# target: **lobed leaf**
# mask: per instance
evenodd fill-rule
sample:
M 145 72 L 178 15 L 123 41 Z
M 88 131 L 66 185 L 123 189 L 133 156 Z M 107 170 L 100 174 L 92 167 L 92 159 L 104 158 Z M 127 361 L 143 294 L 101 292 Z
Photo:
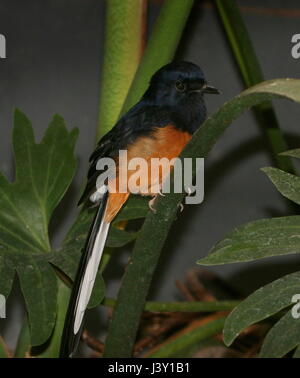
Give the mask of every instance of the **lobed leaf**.
M 31 337 L 31 343 L 35 345 L 43 343 L 49 338 L 55 322 L 56 312 L 57 280 L 53 271 L 44 257 L 51 251 L 49 239 L 48 228 L 52 213 L 60 201 L 70 184 L 76 169 L 76 160 L 73 153 L 74 147 L 78 132 L 75 130 L 68 132 L 61 117 L 55 115 L 40 143 L 35 142 L 31 124 L 24 114 L 16 109 L 14 118 L 13 143 L 16 170 L 15 181 L 11 183 L 0 172 L 0 293 L 8 295 L 12 286 L 14 271 L 18 274 L 29 317 Z

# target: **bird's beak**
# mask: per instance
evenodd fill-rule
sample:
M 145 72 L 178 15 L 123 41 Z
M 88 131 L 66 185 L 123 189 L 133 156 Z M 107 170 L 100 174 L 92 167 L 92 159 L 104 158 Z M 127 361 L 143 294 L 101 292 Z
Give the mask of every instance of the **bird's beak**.
M 214 94 L 220 94 L 221 92 L 216 88 L 207 84 L 203 87 L 202 93 L 203 91 L 203 93 Z

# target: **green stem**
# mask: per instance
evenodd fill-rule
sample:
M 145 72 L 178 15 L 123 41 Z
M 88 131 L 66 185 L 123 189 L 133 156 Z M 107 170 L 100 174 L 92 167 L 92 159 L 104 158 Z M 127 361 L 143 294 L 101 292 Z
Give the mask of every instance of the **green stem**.
M 116 121 L 120 112 L 141 56 L 143 45 L 143 37 L 144 19 L 146 0 L 128 0 L 124 1 L 114 0 L 106 0 L 106 7 L 105 46 L 102 76 L 101 95 L 99 109 L 99 118 L 96 135 L 96 141 L 102 135 L 109 131 Z M 58 300 L 57 319 L 53 333 L 47 345 L 43 349 L 37 353 L 38 357 L 57 357 L 59 353 L 60 344 L 62 332 L 64 325 L 64 320 L 67 309 L 70 290 L 61 281 L 58 288 Z M 24 330 L 21 332 L 19 346 L 17 350 L 18 355 L 24 353 L 23 341 L 29 332 L 27 324 L 24 324 Z M 108 257 L 104 260 L 107 264 Z
M 47 344 L 46 348 L 40 353 L 39 353 L 38 357 L 43 358 L 57 358 L 59 355 L 61 341 L 62 331 L 64 326 L 64 322 L 70 295 L 70 289 L 59 279 L 58 289 L 57 312 L 56 322 L 53 333 L 50 339 Z
M 145 297 L 148 291 L 152 275 L 158 259 L 160 250 L 164 241 L 158 238 L 158 253 L 153 253 L 152 246 L 144 237 L 138 239 L 134 250 L 141 248 L 141 241 L 146 250 L 148 243 L 151 251 L 144 261 L 149 270 L 145 272 L 133 269 L 129 274 L 130 279 L 126 278 L 121 287 L 118 297 L 118 304 L 114 314 L 112 322 L 109 328 L 104 355 L 112 357 L 130 356 L 133 347 L 140 316 L 145 303 Z M 127 97 L 123 110 L 125 111 L 136 103 L 147 87 L 149 79 L 154 72 L 163 65 L 171 61 L 174 55 L 193 4 L 193 0 L 166 0 L 162 7 L 141 63 Z M 125 293 L 128 290 L 132 290 L 131 295 L 137 294 L 133 310 L 130 305 L 126 308 L 127 299 Z M 135 286 L 135 277 L 140 277 L 145 274 L 145 285 L 141 291 L 137 290 L 139 286 Z M 128 316 L 129 322 L 128 327 L 124 320 Z M 175 218 L 176 209 L 172 212 Z M 159 226 L 157 221 L 155 229 Z M 122 309 L 126 311 L 121 315 Z M 134 252 L 133 259 L 136 257 Z M 127 277 L 128 269 L 125 275 Z M 147 218 L 144 226 L 147 222 Z
M 159 302 L 147 301 L 144 307 L 144 311 L 155 312 L 205 312 L 226 311 L 230 311 L 241 302 L 233 299 L 232 301 L 223 301 L 201 302 Z M 105 298 L 101 304 L 108 307 L 116 308 L 116 300 L 111 298 Z
M 264 76 L 247 29 L 235 0 L 215 0 L 216 6 L 234 56 L 242 78 L 246 87 L 250 87 L 264 80 Z M 291 159 L 286 156 L 277 155 L 288 149 L 287 143 L 282 133 L 274 110 L 270 101 L 268 101 L 259 105 L 254 108 L 254 113 L 269 147 L 272 158 L 277 167 L 285 171 L 293 173 L 294 169 Z
M 141 57 L 143 45 L 144 28 L 145 0 L 128 0 L 124 1 L 116 0 L 106 0 L 105 32 L 104 51 L 104 55 L 102 73 L 101 94 L 99 108 L 99 116 L 96 136 L 97 140 L 111 129 L 117 120 Z
M 193 329 L 186 333 L 182 334 L 178 337 L 170 341 L 165 343 L 157 350 L 152 353 L 147 355 L 147 357 L 154 358 L 166 358 L 171 357 L 179 352 L 208 338 L 221 332 L 223 328 L 225 321 L 225 317 L 217 319 Z
M 149 78 L 162 66 L 172 61 L 176 51 L 193 4 L 193 0 L 165 0 L 157 19 L 141 61 L 122 110 L 123 113 L 133 106 L 141 97 L 147 88 Z

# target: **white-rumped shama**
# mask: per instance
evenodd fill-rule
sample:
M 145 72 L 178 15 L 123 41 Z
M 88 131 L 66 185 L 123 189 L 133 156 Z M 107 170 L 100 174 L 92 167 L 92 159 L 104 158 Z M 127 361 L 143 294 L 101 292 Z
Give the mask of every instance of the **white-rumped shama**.
M 135 158 L 144 158 L 147 162 L 152 158 L 166 158 L 170 159 L 178 157 L 194 133 L 206 118 L 206 108 L 203 97 L 204 93 L 220 93 L 217 89 L 207 84 L 202 70 L 194 63 L 182 61 L 184 62 L 173 62 L 162 67 L 151 78 L 149 87 L 139 102 L 126 113 L 106 135 L 102 137 L 90 158 L 90 165 L 87 185 L 79 203 L 98 204 L 98 210 L 90 230 L 74 282 L 68 310 L 66 317 L 60 353 L 60 357 L 71 357 L 76 349 L 81 333 L 83 316 L 89 301 L 104 247 L 110 223 L 118 213 L 130 195 L 130 191 L 123 193 L 109 191 L 112 181 L 118 186 L 118 174 L 103 187 L 96 189 L 96 183 L 100 173 L 96 167 L 99 159 L 109 157 L 114 159 L 118 169 L 118 156 L 120 150 L 127 150 L 128 160 Z M 153 196 L 158 193 L 152 193 L 151 187 L 147 187 L 140 194 Z M 160 185 L 164 178 L 159 176 Z

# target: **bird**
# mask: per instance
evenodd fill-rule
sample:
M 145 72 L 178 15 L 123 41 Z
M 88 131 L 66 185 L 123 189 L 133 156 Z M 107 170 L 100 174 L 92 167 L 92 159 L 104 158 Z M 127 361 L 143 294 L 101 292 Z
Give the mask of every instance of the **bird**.
M 129 159 L 142 158 L 149 162 L 151 158 L 161 158 L 166 157 L 170 159 L 178 157 L 195 132 L 206 119 L 207 112 L 203 94 L 219 94 L 219 90 L 207 83 L 203 72 L 199 66 L 191 62 L 185 61 L 174 61 L 165 65 L 156 71 L 151 78 L 147 89 L 139 101 L 120 118 L 112 129 L 101 138 L 90 158 L 90 164 L 87 177 L 87 184 L 79 201 L 79 205 L 94 206 L 98 207 L 96 214 L 87 237 L 73 285 L 64 327 L 60 352 L 60 357 L 73 357 L 78 345 L 82 329 L 83 317 L 90 298 L 111 222 L 116 216 L 126 202 L 130 194 L 130 189 L 120 192 L 111 189 L 121 184 L 119 170 L 121 165 L 118 155 L 119 151 L 126 151 Z M 101 172 L 97 168 L 98 161 L 104 158 L 111 158 L 116 164 L 116 173 L 99 186 L 97 180 Z M 161 173 L 156 180 L 156 191 L 151 184 L 142 188 L 138 194 L 147 195 L 155 199 L 165 178 Z M 131 171 L 126 179 L 134 172 Z

